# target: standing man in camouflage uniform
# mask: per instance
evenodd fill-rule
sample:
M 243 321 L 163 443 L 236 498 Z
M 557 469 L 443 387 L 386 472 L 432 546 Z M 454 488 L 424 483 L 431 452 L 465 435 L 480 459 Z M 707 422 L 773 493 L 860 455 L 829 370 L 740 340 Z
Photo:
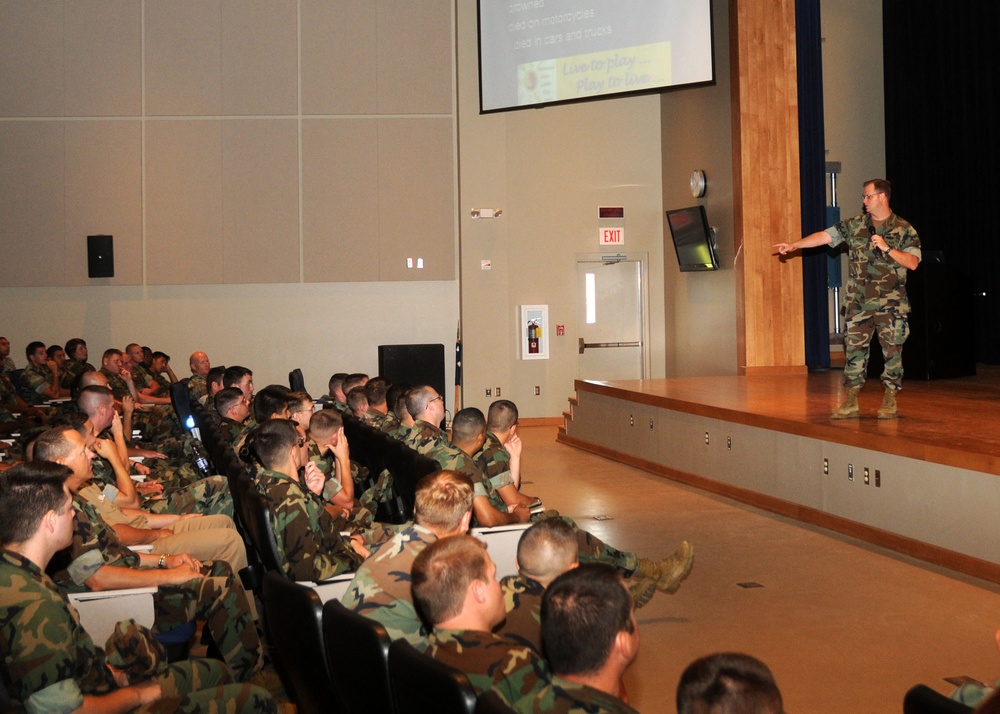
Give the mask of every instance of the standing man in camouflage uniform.
M 905 287 L 907 271 L 917 269 L 921 259 L 920 238 L 911 224 L 893 213 L 890 207 L 891 185 L 887 180 L 875 179 L 865 182 L 863 192 L 864 213 L 792 243 L 781 243 L 774 246 L 782 256 L 799 249 L 847 243 L 850 267 L 845 306 L 847 325 L 844 383 L 847 388 L 847 399 L 830 416 L 835 419 L 859 418 L 858 394 L 865 383 L 870 344 L 873 335 L 877 330 L 885 361 L 885 367 L 881 377 L 885 390 L 883 402 L 877 413 L 879 419 L 897 418 L 896 393 L 903 387 L 902 347 L 909 333 L 908 317 L 910 306 Z
M 152 678 L 132 684 L 123 673 L 112 672 L 103 650 L 96 646 L 80 623 L 79 616 L 44 570 L 55 553 L 69 545 L 73 536 L 73 505 L 65 484 L 70 469 L 51 463 L 22 464 L 8 471 L 0 482 L 0 540 L 5 548 L 0 556 L 0 657 L 3 661 L 3 684 L 14 700 L 15 710 L 40 711 L 87 711 L 254 712 L 276 712 L 276 706 L 269 695 L 255 686 L 230 684 L 232 676 L 222 664 L 204 659 L 168 664 L 150 661 Z
M 554 713 L 575 712 L 601 712 L 605 714 L 638 714 L 620 699 L 622 675 L 638 654 L 639 632 L 632 601 L 622 580 L 612 569 L 602 564 L 584 564 L 559 576 L 546 589 L 541 605 L 542 639 L 552 674 L 550 683 L 534 697 L 525 697 L 514 706 L 518 712 Z
M 522 698 L 534 698 L 547 682 L 548 672 L 545 663 L 532 648 L 491 632 L 506 617 L 502 594 L 496 578 L 496 567 L 482 542 L 468 535 L 456 535 L 431 543 L 414 560 L 411 575 L 414 601 L 433 630 L 428 639 L 426 654 L 465 673 L 478 694 L 494 688 L 510 705 Z
M 441 538 L 467 533 L 470 524 L 473 494 L 472 482 L 465 476 L 453 471 L 440 471 L 421 478 L 416 489 L 414 522 L 406 525 L 390 540 L 362 564 L 341 600 L 344 606 L 383 625 L 392 639 L 404 639 L 419 649 L 425 646 L 427 634 L 413 605 L 410 574 L 414 559 L 430 544 Z

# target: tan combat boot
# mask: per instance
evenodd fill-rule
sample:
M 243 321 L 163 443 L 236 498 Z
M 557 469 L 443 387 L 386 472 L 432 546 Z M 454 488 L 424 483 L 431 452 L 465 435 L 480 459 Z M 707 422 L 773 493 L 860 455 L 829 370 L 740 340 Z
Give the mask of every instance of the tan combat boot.
M 860 417 L 860 412 L 858 402 L 858 396 L 862 387 L 850 387 L 847 392 L 847 399 L 837 409 L 832 412 L 831 419 L 851 419 Z
M 877 419 L 894 419 L 898 417 L 896 398 L 896 390 L 890 388 L 886 388 L 883 401 L 881 406 L 877 412 Z
M 694 560 L 694 546 L 687 541 L 683 541 L 674 553 L 668 558 L 661 562 L 661 574 L 657 582 L 657 587 L 660 591 L 672 594 L 678 590 L 683 580 L 687 578 L 691 571 Z

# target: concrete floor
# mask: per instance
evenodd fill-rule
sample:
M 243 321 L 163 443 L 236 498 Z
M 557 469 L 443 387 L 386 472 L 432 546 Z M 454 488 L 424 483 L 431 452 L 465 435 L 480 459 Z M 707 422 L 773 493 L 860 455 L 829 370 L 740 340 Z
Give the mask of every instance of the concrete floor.
M 694 571 L 675 596 L 659 594 L 637 614 L 641 629 L 641 652 L 625 678 L 632 705 L 643 713 L 674 712 L 675 685 L 686 664 L 701 655 L 719 651 L 743 651 L 764 660 L 772 669 L 790 714 L 865 712 L 873 714 L 902 712 L 902 698 L 910 686 L 921 682 L 945 694 L 955 688 L 943 678 L 966 675 L 991 683 L 1000 677 L 1000 659 L 993 635 L 1000 625 L 1000 586 L 956 575 L 838 535 L 744 506 L 557 443 L 555 427 L 521 427 L 523 491 L 543 498 L 545 505 L 577 520 L 580 526 L 619 548 L 656 558 L 668 556 L 682 539 L 691 540 L 697 550 Z M 612 520 L 593 520 L 603 514 Z M 740 587 L 753 582 L 762 587 Z

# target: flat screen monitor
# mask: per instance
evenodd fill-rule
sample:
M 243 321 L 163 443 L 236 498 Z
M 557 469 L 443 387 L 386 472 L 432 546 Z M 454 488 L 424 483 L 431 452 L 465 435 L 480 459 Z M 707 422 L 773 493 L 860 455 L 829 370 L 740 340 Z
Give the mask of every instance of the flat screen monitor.
M 692 207 L 667 211 L 666 216 L 672 237 L 678 261 L 681 272 L 719 270 L 712 234 L 704 207 L 699 205 Z
M 591 99 L 597 97 L 655 91 L 673 87 L 714 83 L 714 63 L 711 0 L 478 0 L 481 113 L 492 112 Z

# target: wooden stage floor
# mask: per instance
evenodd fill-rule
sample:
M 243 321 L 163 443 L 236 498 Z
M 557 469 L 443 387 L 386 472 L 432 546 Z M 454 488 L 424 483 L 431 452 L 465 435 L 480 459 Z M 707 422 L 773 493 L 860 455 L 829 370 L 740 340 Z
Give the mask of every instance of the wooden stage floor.
M 706 377 L 604 382 L 577 382 L 577 391 L 588 391 L 640 403 L 828 441 L 1000 476 L 1000 367 L 979 365 L 975 377 L 927 381 L 906 380 L 898 398 L 900 417 L 894 420 L 878 420 L 875 416 L 883 395 L 881 384 L 870 380 L 860 396 L 862 419 L 852 420 L 832 420 L 829 413 L 844 399 L 841 370 L 799 375 L 736 377 Z

